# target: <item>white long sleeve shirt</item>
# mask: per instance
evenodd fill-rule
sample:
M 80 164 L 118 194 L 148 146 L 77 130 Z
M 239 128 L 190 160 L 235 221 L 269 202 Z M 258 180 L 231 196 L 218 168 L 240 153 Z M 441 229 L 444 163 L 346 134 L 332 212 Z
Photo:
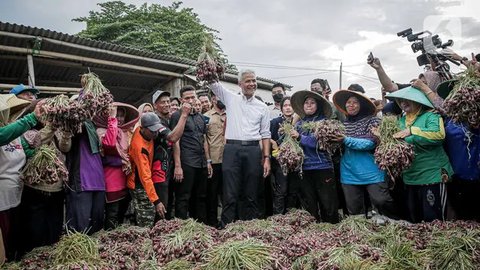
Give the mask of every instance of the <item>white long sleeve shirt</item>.
M 244 141 L 267 139 L 271 138 L 270 129 L 270 120 L 269 111 L 267 105 L 258 100 L 254 96 L 248 99 L 242 94 L 238 95 L 224 88 L 221 84 L 217 82 L 210 85 L 213 92 L 225 105 L 227 118 L 226 125 L 225 138 L 232 140 L 246 140 Z

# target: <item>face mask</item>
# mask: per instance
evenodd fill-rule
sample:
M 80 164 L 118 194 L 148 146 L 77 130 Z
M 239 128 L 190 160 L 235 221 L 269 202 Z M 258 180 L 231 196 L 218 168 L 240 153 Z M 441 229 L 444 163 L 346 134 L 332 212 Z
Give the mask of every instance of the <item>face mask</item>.
M 276 103 L 282 102 L 281 101 L 283 98 L 284 97 L 282 93 L 278 93 L 274 95 L 273 94 L 273 98 Z
M 225 109 L 226 107 L 224 103 L 219 100 L 217 100 L 217 107 L 221 110 Z

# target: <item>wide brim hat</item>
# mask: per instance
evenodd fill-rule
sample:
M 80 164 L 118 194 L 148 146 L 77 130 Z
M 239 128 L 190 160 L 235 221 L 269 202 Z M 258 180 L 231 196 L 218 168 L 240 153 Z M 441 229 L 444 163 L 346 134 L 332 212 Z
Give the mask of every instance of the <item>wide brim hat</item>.
M 113 102 L 113 104 L 112 105 L 117 107 L 117 110 L 124 110 L 125 112 L 125 120 L 123 124 L 122 125 L 118 125 L 118 128 L 123 129 L 129 128 L 133 126 L 139 121 L 140 117 L 140 113 L 136 108 L 131 105 L 125 103 L 117 102 Z M 93 119 L 93 121 L 97 127 L 106 128 L 108 127 L 108 115 L 104 114 L 96 114 Z
M 8 110 L 8 116 L 9 120 L 7 121 L 15 121 L 25 110 L 31 103 L 32 102 L 22 99 L 18 98 L 15 94 L 1 94 L 0 97 L 0 112 L 2 112 Z
M 409 86 L 409 87 L 404 88 L 394 92 L 390 93 L 385 96 L 387 99 L 397 101 L 398 98 L 413 101 L 433 109 L 434 107 L 433 105 L 424 93 L 417 89 L 413 87 Z
M 360 111 L 368 115 L 374 115 L 377 113 L 377 109 L 374 103 L 370 99 L 359 92 L 350 90 L 338 90 L 333 96 L 333 102 L 337 109 L 344 114 L 348 115 L 346 108 L 346 104 L 347 100 L 351 97 L 355 97 L 359 100 L 360 104 Z
M 451 79 L 453 80 L 448 80 L 441 83 L 436 89 L 437 93 L 441 98 L 446 99 L 450 93 L 453 89 L 455 85 L 458 81 L 458 79 Z
M 304 107 L 304 103 L 307 98 L 312 98 L 316 100 L 318 105 L 317 111 L 322 109 L 322 114 L 327 118 L 331 118 L 333 111 L 331 106 L 329 102 L 322 96 L 312 91 L 306 90 L 302 90 L 294 93 L 291 97 L 291 104 L 294 111 L 297 114 L 302 118 L 305 117 Z

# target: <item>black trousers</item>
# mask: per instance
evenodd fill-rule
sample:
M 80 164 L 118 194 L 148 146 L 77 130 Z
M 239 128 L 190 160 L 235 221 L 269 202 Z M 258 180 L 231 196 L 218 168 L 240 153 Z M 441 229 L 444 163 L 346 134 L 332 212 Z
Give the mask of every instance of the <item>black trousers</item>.
M 167 173 L 168 191 L 168 198 L 167 203 L 165 206 L 167 211 L 166 215 L 166 219 L 170 220 L 174 218 L 174 212 L 175 192 L 175 180 L 173 179 L 174 171 L 174 165 L 175 167 L 173 160 L 171 160 L 169 169 Z
M 101 191 L 88 191 L 78 192 L 70 191 L 67 193 L 66 200 L 67 218 L 66 223 L 69 228 L 79 232 L 86 232 L 90 235 L 102 229 L 104 225 L 105 201 L 105 192 Z
M 324 170 L 311 170 L 303 172 L 303 178 L 301 181 L 301 194 L 303 198 L 305 209 L 320 222 L 339 223 L 338 206 L 338 197 L 335 178 L 333 169 L 326 169 Z
M 366 215 L 369 206 L 365 204 L 365 194 L 369 197 L 371 203 L 378 209 L 379 213 L 393 219 L 398 219 L 398 216 L 395 204 L 390 194 L 388 183 L 384 182 L 366 185 L 357 185 L 341 184 L 345 195 L 346 201 L 347 210 L 350 215 L 358 215 L 362 214 Z
M 450 202 L 454 211 L 456 215 L 456 219 L 465 220 L 474 220 L 480 223 L 480 180 L 472 181 L 460 179 L 456 177 L 453 177 L 452 182 L 447 184 L 447 188 Z
M 271 188 L 273 192 L 273 215 L 280 214 L 284 214 L 286 210 L 286 204 L 288 188 L 288 175 L 284 175 L 280 166 L 277 160 L 272 158 L 271 161 Z
M 287 188 L 286 209 L 287 211 L 294 208 L 298 208 L 297 209 L 302 207 L 302 201 L 300 188 L 301 182 L 301 178 L 298 172 L 292 172 L 287 175 L 287 183 L 288 187 Z
M 428 222 L 435 220 L 445 220 L 445 211 L 447 203 L 447 194 L 446 185 L 443 183 L 436 183 L 438 184 L 422 185 L 405 185 L 406 193 L 406 202 L 409 215 L 409 222 L 418 223 L 423 221 Z
M 257 207 L 258 205 L 258 218 L 266 218 L 273 215 L 273 196 L 272 183 L 274 180 L 272 174 L 263 179 L 263 167 L 261 167 L 260 176 L 258 180 Z
M 64 207 L 65 194 L 63 190 L 58 192 L 49 193 L 34 189 L 25 185 L 22 194 L 21 203 L 18 208 L 20 217 L 18 226 L 20 227 L 18 238 L 20 255 L 30 251 L 34 248 L 42 246 L 49 245 L 56 243 L 59 239 L 63 229 Z
M 223 172 L 223 197 L 222 224 L 223 226 L 238 219 L 245 220 L 254 219 L 258 217 L 257 194 L 259 185 L 258 181 L 261 181 L 262 174 L 261 157 L 261 150 L 259 145 L 245 146 L 227 143 L 224 149 L 222 170 Z M 238 209 L 241 195 L 243 195 L 243 205 L 242 209 Z
M 219 200 L 221 196 L 222 184 L 223 180 L 222 165 L 221 163 L 219 164 L 212 164 L 213 173 L 212 178 L 208 179 L 207 182 L 207 225 L 216 227 L 219 224 L 218 215 Z
M 129 193 L 127 193 L 127 195 L 123 198 L 117 201 L 113 202 L 106 202 L 105 205 L 105 214 L 104 229 L 106 230 L 110 230 L 115 228 L 122 224 L 124 221 L 125 215 L 127 211 L 129 204 L 131 200 Z
M 208 173 L 206 168 L 196 168 L 183 164 L 182 163 L 183 175 L 184 177 L 182 182 L 176 183 L 175 198 L 175 217 L 182 219 L 186 219 L 190 217 L 203 223 L 207 223 L 206 201 L 207 187 L 207 177 Z

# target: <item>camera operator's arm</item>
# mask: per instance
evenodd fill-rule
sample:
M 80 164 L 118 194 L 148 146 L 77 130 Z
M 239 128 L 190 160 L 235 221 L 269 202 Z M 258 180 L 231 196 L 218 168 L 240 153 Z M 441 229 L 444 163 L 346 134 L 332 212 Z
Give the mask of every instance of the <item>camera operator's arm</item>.
M 434 106 L 434 107 L 441 115 L 445 115 L 445 111 L 443 107 L 444 100 L 435 92 L 430 89 L 428 85 L 424 83 L 421 79 L 417 79 L 413 81 L 412 82 L 412 87 L 416 88 L 422 91 L 427 97 Z
M 472 53 L 472 60 L 470 60 L 466 57 L 463 57 L 459 55 L 451 49 L 447 48 L 441 51 L 441 54 L 456 61 L 458 61 L 468 68 L 469 66 L 477 64 L 476 63 L 475 58 Z
M 378 78 L 379 78 L 381 84 L 387 93 L 388 92 L 393 92 L 397 90 L 398 90 L 398 86 L 394 83 L 392 81 L 386 73 L 381 64 L 379 58 L 374 57 L 376 58 L 370 58 L 366 61 L 370 66 L 376 70 Z

